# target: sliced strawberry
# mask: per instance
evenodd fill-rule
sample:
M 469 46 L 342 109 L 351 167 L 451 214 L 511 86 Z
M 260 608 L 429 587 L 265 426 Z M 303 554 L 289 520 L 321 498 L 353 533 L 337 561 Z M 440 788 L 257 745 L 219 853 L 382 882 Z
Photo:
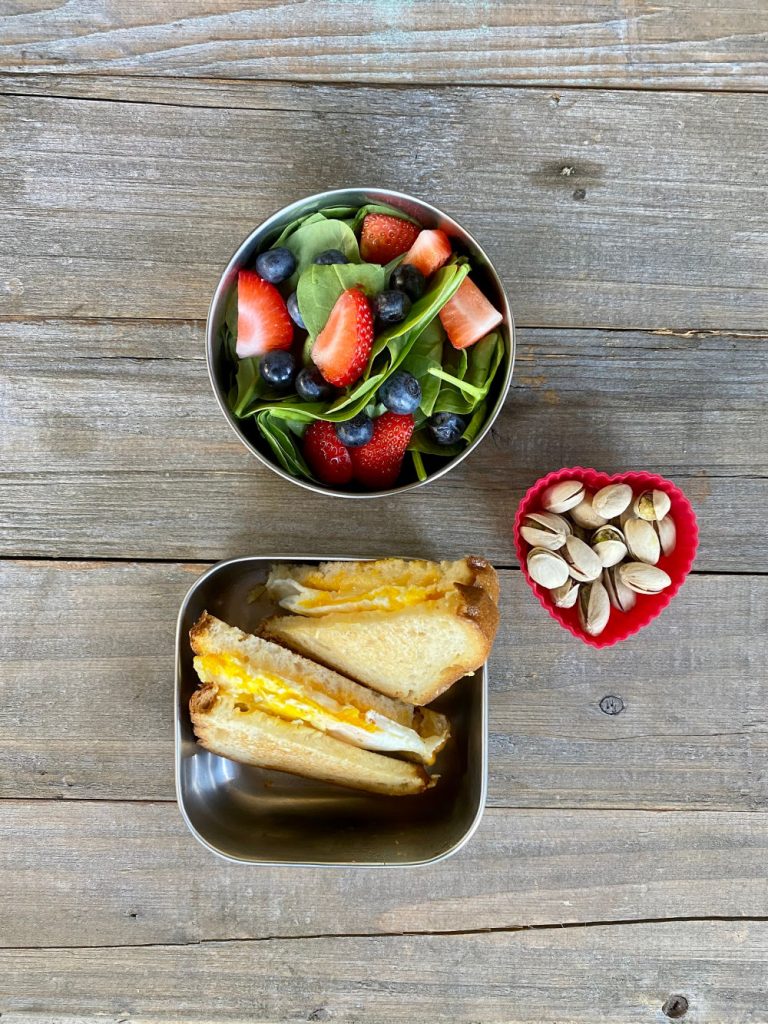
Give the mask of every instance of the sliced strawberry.
M 303 444 L 304 457 L 315 475 L 322 481 L 331 485 L 344 485 L 352 480 L 353 470 L 349 450 L 339 441 L 332 422 L 317 420 L 310 425 L 304 435 Z
M 440 229 L 424 229 L 418 235 L 404 258 L 403 262 L 417 267 L 426 278 L 433 273 L 447 261 L 452 253 L 451 243 L 447 235 Z
M 363 221 L 360 243 L 360 253 L 363 261 L 384 264 L 409 250 L 421 230 L 417 225 L 393 216 L 382 214 L 368 214 Z
M 284 300 L 276 288 L 252 271 L 240 270 L 238 277 L 238 314 L 236 352 L 239 358 L 258 356 L 273 350 L 290 348 L 293 338 L 293 325 Z
M 457 349 L 467 348 L 485 336 L 502 321 L 502 316 L 473 282 L 467 276 L 455 294 L 440 310 L 439 317 L 453 347 Z
M 372 312 L 366 296 L 357 289 L 347 289 L 337 300 L 323 329 L 317 337 L 312 347 L 311 358 L 327 382 L 337 387 L 347 387 L 360 377 L 367 364 L 373 342 L 374 325 Z
M 390 412 L 386 412 L 375 420 L 373 437 L 367 444 L 350 450 L 354 475 L 354 479 L 368 489 L 386 489 L 393 485 L 399 475 L 403 459 L 414 428 L 414 419 L 412 415 L 400 415 Z

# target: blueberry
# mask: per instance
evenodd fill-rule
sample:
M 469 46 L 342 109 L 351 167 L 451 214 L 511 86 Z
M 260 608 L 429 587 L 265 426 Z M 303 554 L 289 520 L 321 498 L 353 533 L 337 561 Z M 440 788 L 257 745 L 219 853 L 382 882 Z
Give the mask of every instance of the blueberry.
M 378 393 L 378 399 L 386 408 L 394 413 L 401 415 L 411 414 L 418 408 L 422 395 L 422 391 L 419 381 L 410 373 L 399 369 L 389 377 L 380 387 Z
M 401 322 L 406 317 L 411 306 L 411 300 L 405 292 L 397 290 L 388 290 L 380 293 L 374 300 L 375 311 L 380 321 L 385 324 L 393 324 Z
M 392 273 L 389 280 L 389 288 L 404 291 L 412 301 L 418 300 L 424 292 L 426 283 L 424 275 L 418 268 L 411 264 L 406 263 L 398 266 Z
M 296 378 L 295 387 L 300 398 L 311 402 L 328 400 L 334 395 L 334 389 L 324 379 L 316 367 L 308 367 L 301 370 Z
M 362 413 L 349 420 L 335 424 L 335 432 L 340 442 L 348 448 L 357 448 L 369 442 L 373 436 L 374 426 L 372 419 Z
M 291 387 L 295 374 L 295 361 L 291 353 L 285 350 L 274 350 L 265 354 L 261 359 L 259 366 L 261 376 L 268 385 L 277 390 L 286 390 Z
M 462 417 L 454 413 L 446 412 L 440 412 L 433 415 L 428 422 L 430 432 L 434 440 L 441 445 L 451 445 L 459 441 L 466 427 L 466 423 Z
M 342 264 L 348 263 L 348 260 L 344 253 L 337 249 L 329 249 L 320 253 L 314 258 L 313 263 L 321 265 Z
M 306 326 L 301 315 L 297 301 L 297 295 L 295 291 L 287 298 L 287 308 L 290 316 L 296 325 L 305 330 Z
M 257 274 L 263 279 L 273 284 L 278 284 L 290 277 L 296 269 L 296 260 L 292 252 L 283 246 L 262 252 L 256 259 L 255 264 Z

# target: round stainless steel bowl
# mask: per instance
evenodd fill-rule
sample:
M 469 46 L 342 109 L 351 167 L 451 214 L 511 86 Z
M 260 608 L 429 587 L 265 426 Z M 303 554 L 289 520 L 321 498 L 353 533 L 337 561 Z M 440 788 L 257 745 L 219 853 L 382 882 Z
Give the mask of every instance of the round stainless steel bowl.
M 408 195 L 382 188 L 348 188 L 328 191 L 307 197 L 281 209 L 266 220 L 245 239 L 231 258 L 219 281 L 211 303 L 206 326 L 206 352 L 209 377 L 220 408 L 235 433 L 256 458 L 281 477 L 308 490 L 347 498 L 364 499 L 408 491 L 442 477 L 471 454 L 482 441 L 500 412 L 505 400 L 513 372 L 515 345 L 514 323 L 504 288 L 489 258 L 474 238 L 457 222 L 434 206 Z M 425 227 L 440 228 L 457 241 L 472 259 L 475 276 L 505 318 L 499 328 L 505 340 L 506 355 L 493 388 L 494 403 L 483 428 L 473 442 L 459 455 L 452 458 L 422 481 L 415 480 L 385 491 L 350 491 L 338 490 L 292 476 L 273 461 L 265 445 L 261 441 L 254 421 L 239 421 L 229 409 L 223 382 L 226 378 L 221 333 L 227 302 L 240 269 L 250 266 L 258 251 L 271 243 L 289 221 L 331 206 L 360 206 L 372 203 L 386 203 L 414 217 Z

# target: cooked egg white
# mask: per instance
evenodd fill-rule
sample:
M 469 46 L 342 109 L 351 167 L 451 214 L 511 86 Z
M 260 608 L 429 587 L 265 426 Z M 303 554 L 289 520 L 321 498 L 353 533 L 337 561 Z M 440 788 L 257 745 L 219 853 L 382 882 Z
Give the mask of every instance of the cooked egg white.
M 371 709 L 363 711 L 354 706 L 342 703 L 318 688 L 286 679 L 273 673 L 252 671 L 243 659 L 223 654 L 205 654 L 194 657 L 194 667 L 202 682 L 212 682 L 219 686 L 238 711 L 245 713 L 256 710 L 290 721 L 301 722 L 360 748 L 382 752 L 414 753 L 430 765 L 434 761 L 435 749 L 441 742 L 436 738 L 423 739 L 415 730 L 402 725 Z
M 310 588 L 291 578 L 270 580 L 270 590 L 273 597 L 284 609 L 307 616 L 318 616 L 332 612 L 356 612 L 370 610 L 394 611 L 441 597 L 442 591 L 433 586 L 404 585 L 384 585 L 362 593 L 354 594 Z

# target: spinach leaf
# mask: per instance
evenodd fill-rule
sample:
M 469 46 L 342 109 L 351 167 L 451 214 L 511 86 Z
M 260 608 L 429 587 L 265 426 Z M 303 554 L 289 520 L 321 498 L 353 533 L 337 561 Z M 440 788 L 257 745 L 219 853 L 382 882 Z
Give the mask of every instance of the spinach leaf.
M 316 213 L 306 214 L 288 223 L 286 226 L 271 245 L 272 248 L 284 245 L 287 238 L 303 225 L 322 221 L 326 219 L 323 213 L 315 212 Z
M 254 399 L 261 396 L 260 392 L 263 381 L 259 373 L 257 357 L 249 357 L 238 361 L 235 383 L 235 394 L 234 399 L 231 403 L 232 410 L 235 416 L 242 417 L 246 409 Z
M 286 239 L 283 244 L 293 253 L 297 261 L 297 267 L 287 283 L 288 290 L 294 290 L 303 271 L 312 264 L 313 259 L 322 252 L 329 249 L 340 249 L 351 263 L 360 263 L 360 258 L 357 240 L 352 230 L 345 224 L 338 220 L 328 220 L 322 218 L 318 221 L 305 223 Z
M 421 453 L 414 449 L 411 449 L 411 454 L 414 467 L 418 480 L 424 482 L 427 478 L 427 473 L 421 455 Z
M 280 417 L 266 411 L 257 417 L 257 427 L 274 454 L 279 464 L 290 474 L 297 477 L 304 477 L 313 481 L 314 478 L 306 463 L 294 438 Z
M 360 227 L 365 217 L 371 213 L 377 213 L 389 215 L 418 225 L 418 221 L 401 210 L 393 206 L 382 203 L 380 204 L 368 204 L 361 207 L 356 212 L 353 225 L 353 228 L 356 232 Z
M 432 369 L 441 367 L 445 338 L 445 333 L 439 318 L 435 317 L 424 329 L 411 347 L 399 367 L 410 373 L 419 380 L 422 391 L 420 406 L 422 413 L 428 418 L 431 414 L 440 390 L 440 380 L 429 372 Z
M 487 404 L 484 400 L 476 408 L 462 436 L 463 440 L 470 444 L 475 440 L 485 422 L 487 415 Z
M 453 445 L 440 445 L 435 442 L 426 428 L 418 431 L 415 431 L 408 446 L 408 450 L 426 454 L 434 455 L 444 457 L 454 457 L 462 452 L 465 446 L 463 443 L 457 443 Z
M 445 370 L 429 371 L 445 380 L 434 406 L 434 412 L 453 412 L 463 415 L 473 412 L 488 394 L 505 351 L 504 340 L 498 332 L 493 332 L 476 343 L 469 350 L 467 371 L 463 379 L 447 380 Z
M 348 264 L 320 265 L 312 264 L 300 275 L 297 290 L 297 299 L 302 317 L 311 336 L 316 337 L 324 327 L 336 301 L 345 290 L 352 288 L 358 288 L 371 298 L 384 289 L 384 274 L 382 266 L 366 263 L 350 263 Z

